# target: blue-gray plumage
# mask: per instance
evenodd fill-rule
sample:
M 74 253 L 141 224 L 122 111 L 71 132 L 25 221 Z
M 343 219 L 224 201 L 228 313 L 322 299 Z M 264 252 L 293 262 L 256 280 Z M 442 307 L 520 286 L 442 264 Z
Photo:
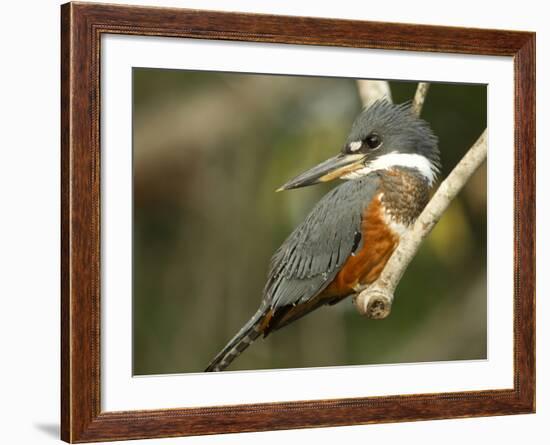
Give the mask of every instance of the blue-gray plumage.
M 219 371 L 224 369 L 260 335 L 267 335 L 323 305 L 336 303 L 376 279 L 405 231 L 410 227 L 427 202 L 429 190 L 439 170 L 439 152 L 436 139 L 427 123 L 413 114 L 409 104 L 395 105 L 381 100 L 365 110 L 355 120 L 341 153 L 291 180 L 280 189 L 286 190 L 340 178 L 349 180 L 327 193 L 273 255 L 260 307 L 254 315 L 212 361 L 205 371 Z
M 354 181 L 348 181 L 330 191 L 321 199 L 302 223 L 290 235 L 273 256 L 267 283 L 264 289 L 264 300 L 272 308 L 278 308 L 290 305 L 303 303 L 321 291 L 332 281 L 342 265 L 353 252 L 361 247 L 361 223 L 363 207 L 372 200 L 379 186 L 378 174 L 374 173 Z

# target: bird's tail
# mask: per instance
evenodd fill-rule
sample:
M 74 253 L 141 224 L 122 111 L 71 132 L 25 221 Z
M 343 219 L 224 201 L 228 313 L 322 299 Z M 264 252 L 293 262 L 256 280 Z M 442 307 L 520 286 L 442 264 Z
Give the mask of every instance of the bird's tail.
M 261 307 L 254 315 L 213 359 L 205 370 L 205 372 L 211 372 L 222 371 L 249 346 L 261 335 L 261 331 L 260 326 L 264 318 L 265 312 Z

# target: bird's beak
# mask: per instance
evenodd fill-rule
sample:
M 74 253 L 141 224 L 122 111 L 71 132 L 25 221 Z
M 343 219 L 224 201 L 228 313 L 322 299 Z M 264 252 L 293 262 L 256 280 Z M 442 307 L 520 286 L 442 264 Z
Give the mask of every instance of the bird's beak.
M 292 179 L 276 190 L 279 191 L 298 188 L 315 184 L 322 182 L 327 182 L 339 178 L 360 168 L 363 167 L 364 154 L 340 154 L 323 162 L 301 174 Z

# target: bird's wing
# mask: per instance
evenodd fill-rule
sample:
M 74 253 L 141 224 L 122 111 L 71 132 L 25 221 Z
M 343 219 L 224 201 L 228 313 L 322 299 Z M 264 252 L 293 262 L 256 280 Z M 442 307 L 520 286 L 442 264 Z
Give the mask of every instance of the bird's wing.
M 290 235 L 272 257 L 271 265 L 264 291 L 264 305 L 275 308 L 305 303 L 329 285 L 352 252 L 361 247 L 361 222 L 362 212 L 376 194 L 379 184 L 379 176 L 374 173 L 359 179 L 346 182 L 332 190 L 320 200 L 304 221 Z

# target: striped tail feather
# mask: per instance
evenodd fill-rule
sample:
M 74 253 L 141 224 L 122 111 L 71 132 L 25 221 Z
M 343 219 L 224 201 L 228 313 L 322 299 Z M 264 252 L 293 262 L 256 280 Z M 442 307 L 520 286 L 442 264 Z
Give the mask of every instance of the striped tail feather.
M 222 371 L 228 367 L 230 363 L 234 360 L 260 336 L 261 334 L 260 326 L 265 315 L 266 314 L 262 307 L 254 315 L 213 359 L 205 370 L 205 372 L 213 372 Z

